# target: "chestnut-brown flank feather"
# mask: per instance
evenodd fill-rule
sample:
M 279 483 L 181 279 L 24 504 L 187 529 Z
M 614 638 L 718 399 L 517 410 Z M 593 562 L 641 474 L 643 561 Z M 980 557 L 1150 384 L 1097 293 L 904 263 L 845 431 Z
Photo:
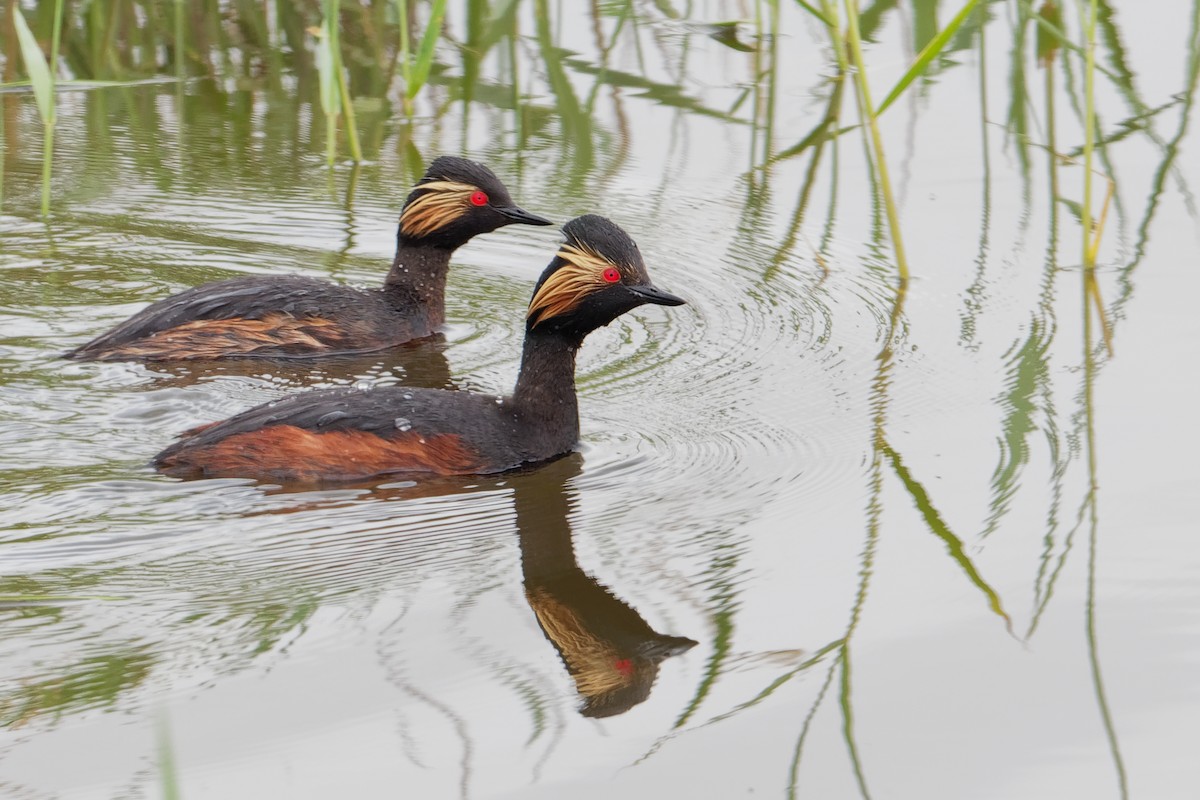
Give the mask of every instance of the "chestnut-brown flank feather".
M 613 263 L 589 247 L 564 244 L 556 255 L 566 263 L 543 282 L 530 303 L 527 316 L 535 325 L 545 319 L 570 313 L 590 293 L 607 286 L 602 273 L 612 266 L 624 275 L 620 265 Z
M 445 475 L 473 474 L 481 468 L 479 456 L 464 444 L 460 436 L 449 434 L 425 435 L 398 432 L 392 437 L 359 430 L 317 432 L 290 425 L 276 425 L 229 436 L 209 445 L 181 448 L 160 461 L 159 469 L 167 474 L 179 476 L 262 477 L 284 481 L 309 482 L 358 479 L 399 472 L 421 472 Z
M 303 352 L 317 352 L 337 349 L 349 332 L 333 320 L 317 317 L 295 317 L 282 312 L 268 314 L 259 319 L 238 318 L 193 320 L 168 329 L 156 332 L 144 338 L 121 343 L 89 355 L 93 360 L 154 359 L 172 360 L 185 359 L 215 359 L 236 354 L 247 355 L 266 350 L 285 354 L 291 350 Z
M 405 206 L 400 218 L 401 233 L 409 237 L 421 237 L 441 228 L 461 217 L 471 208 L 470 196 L 479 189 L 471 184 L 446 180 L 439 180 L 420 184 L 413 190 L 423 192 Z

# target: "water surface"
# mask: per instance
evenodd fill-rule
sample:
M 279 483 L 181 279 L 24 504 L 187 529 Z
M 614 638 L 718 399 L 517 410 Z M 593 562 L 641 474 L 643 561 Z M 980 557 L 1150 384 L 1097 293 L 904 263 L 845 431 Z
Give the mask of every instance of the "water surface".
M 1102 318 L 1083 288 L 1078 60 L 1037 67 L 1032 23 L 1003 3 L 963 30 L 949 55 L 882 118 L 913 278 L 903 294 L 859 131 L 801 148 L 836 98 L 835 65 L 824 29 L 797 6 L 782 4 L 775 37 L 760 38 L 737 4 L 699 4 L 682 19 L 663 4 L 607 8 L 596 18 L 541 3 L 516 4 L 516 36 L 483 37 L 469 8 L 452 8 L 439 66 L 410 123 L 368 59 L 350 59 L 367 162 L 328 167 L 311 60 L 277 47 L 278 64 L 189 66 L 186 81 L 59 91 L 51 216 L 40 218 L 41 126 L 27 91 L 0 92 L 4 150 L 0 241 L 0 794 L 20 798 L 155 797 L 174 782 L 184 797 L 860 797 L 933 798 L 1192 797 L 1197 778 L 1200 563 L 1191 511 L 1200 474 L 1193 410 L 1200 360 L 1194 134 L 1189 128 L 1198 57 L 1195 3 L 1123 3 L 1104 18 L 1098 91 L 1104 172 L 1116 181 L 1096 271 Z M 682 308 L 643 307 L 589 338 L 578 359 L 583 441 L 578 454 L 518 475 L 291 491 L 243 480 L 173 481 L 146 465 L 179 431 L 293 391 L 328 385 L 400 383 L 505 392 L 515 380 L 525 302 L 560 237 L 554 229 L 510 228 L 474 240 L 455 255 L 443 336 L 396 352 L 316 363 L 88 364 L 58 357 L 156 299 L 203 282 L 245 274 L 299 274 L 371 286 L 390 264 L 398 207 L 427 160 L 446 152 L 488 162 L 524 207 L 561 221 L 587 211 L 610 215 L 637 240 L 656 283 L 689 299 Z M 923 2 L 868 11 L 869 65 L 881 96 L 951 11 Z M 847 86 L 838 128 L 857 121 Z M 72 54 L 76 77 L 106 77 Z

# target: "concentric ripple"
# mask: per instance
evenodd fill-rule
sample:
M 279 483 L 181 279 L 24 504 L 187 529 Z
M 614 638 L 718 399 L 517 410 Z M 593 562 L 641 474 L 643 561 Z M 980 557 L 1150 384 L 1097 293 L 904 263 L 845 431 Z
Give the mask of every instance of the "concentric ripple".
M 34 682 L 76 668 L 77 648 L 128 666 L 130 687 L 157 673 L 178 686 L 198 686 L 214 672 L 239 670 L 264 652 L 279 653 L 321 613 L 363 620 L 379 607 L 411 609 L 432 598 L 455 620 L 487 596 L 520 607 L 521 538 L 548 525 L 588 552 L 648 547 L 634 559 L 661 577 L 672 554 L 693 554 L 704 537 L 728 537 L 769 508 L 779 516 L 822 502 L 861 481 L 865 443 L 853 438 L 869 409 L 861 399 L 886 313 L 884 288 L 860 277 L 852 253 L 806 255 L 802 247 L 780 250 L 784 223 L 769 211 L 740 218 L 740 178 L 674 206 L 638 185 L 636 162 L 587 197 L 542 166 L 510 180 L 515 198 L 532 211 L 564 220 L 585 211 L 609 215 L 638 241 L 654 283 L 687 299 L 685 307 L 641 307 L 591 336 L 578 356 L 582 452 L 526 474 L 291 491 L 243 480 L 176 481 L 153 473 L 147 462 L 181 431 L 292 392 L 333 385 L 407 384 L 507 393 L 515 382 L 529 293 L 561 239 L 556 229 L 509 228 L 478 238 L 456 253 L 447 294 L 448 323 L 440 337 L 397 351 L 306 363 L 95 364 L 64 361 L 59 355 L 163 296 L 203 282 L 245 274 L 300 274 L 363 285 L 378 285 L 391 260 L 400 192 L 394 162 L 367 166 L 354 196 L 297 187 L 328 186 L 320 164 L 303 160 L 277 191 L 262 192 L 250 176 L 222 184 L 200 170 L 192 182 L 166 186 L 139 173 L 135 159 L 114 166 L 130 176 L 101 196 L 57 209 L 55 241 L 26 218 L 4 217 L 0 231 L 0 397 L 6 412 L 0 420 L 0 613 L 22 618 L 21 597 L 53 598 L 70 610 L 68 623 L 35 614 L 20 630 L 22 656 L 7 665 Z M 527 495 L 561 500 L 565 510 L 531 528 L 516 512 Z M 638 579 L 629 584 L 648 598 L 642 611 L 665 620 L 681 616 Z M 463 652 L 508 664 L 519 660 L 485 637 Z M 85 154 L 65 171 L 98 171 Z M 676 576 L 666 592 L 688 595 L 687 580 Z M 174 662 L 174 671 L 147 666 L 159 658 Z

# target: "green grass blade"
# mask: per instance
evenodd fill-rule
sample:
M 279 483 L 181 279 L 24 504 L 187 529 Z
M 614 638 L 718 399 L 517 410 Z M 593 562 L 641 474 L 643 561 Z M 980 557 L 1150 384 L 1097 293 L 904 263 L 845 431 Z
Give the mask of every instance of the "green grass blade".
M 318 75 L 319 97 L 326 121 L 326 161 L 332 167 L 336 156 L 336 121 L 341 109 L 338 80 L 335 70 L 335 60 L 333 55 L 329 16 L 325 16 L 319 31 L 315 59 Z
M 877 117 L 881 115 L 908 87 L 918 77 L 924 73 L 929 65 L 942 51 L 953 36 L 969 17 L 971 13 L 979 4 L 979 0 L 969 0 L 958 13 L 923 49 L 907 72 L 903 75 L 875 111 Z
M 354 162 L 362 162 L 363 158 L 357 130 L 357 124 L 351 94 L 345 76 L 345 72 L 341 63 L 340 54 L 335 52 L 336 59 L 335 68 L 335 74 L 337 78 L 338 91 L 341 102 L 341 108 L 345 117 L 346 125 L 347 140 L 351 156 Z
M 363 159 L 357 132 L 355 114 L 341 54 L 340 35 L 340 0 L 327 0 L 325 8 L 324 29 L 326 35 L 322 38 L 327 46 L 327 55 L 329 59 L 329 71 L 332 76 L 337 102 L 346 122 L 347 141 L 353 161 L 360 163 Z
M 13 20 L 23 61 L 33 89 L 38 110 L 44 124 L 53 126 L 55 119 L 54 80 L 44 55 L 20 11 L 19 6 L 13 5 Z
M 64 9 L 64 0 L 55 0 L 51 46 L 49 62 L 50 68 L 52 72 L 56 71 L 58 62 Z
M 332 53 L 329 18 L 324 18 L 318 33 L 318 42 L 315 55 L 315 61 L 318 73 L 318 83 L 321 106 L 326 115 L 337 115 L 340 110 L 338 94 L 337 78 L 334 72 L 334 61 Z
M 412 81 L 406 88 L 406 94 L 409 99 L 413 99 L 427 81 L 431 69 L 435 47 L 441 32 L 441 28 L 446 6 L 446 0 L 433 0 L 430 19 L 422 37 L 411 76 Z
M 405 86 L 406 99 L 411 80 L 411 69 L 410 46 L 409 41 L 407 0 L 396 0 L 396 8 L 398 20 L 400 43 L 399 42 L 401 71 Z

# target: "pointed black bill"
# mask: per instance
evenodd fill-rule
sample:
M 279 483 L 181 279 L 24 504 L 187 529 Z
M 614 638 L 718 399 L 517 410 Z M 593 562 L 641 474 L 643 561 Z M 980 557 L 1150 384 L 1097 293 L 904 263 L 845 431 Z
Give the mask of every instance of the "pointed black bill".
M 533 214 L 515 205 L 507 207 L 495 207 L 493 208 L 513 222 L 518 223 L 542 226 L 553 225 L 551 221 L 539 216 Z
M 642 299 L 646 302 L 662 305 L 673 306 L 683 305 L 687 302 L 684 299 L 659 289 L 651 285 L 643 285 L 639 286 L 627 286 L 628 290 Z

